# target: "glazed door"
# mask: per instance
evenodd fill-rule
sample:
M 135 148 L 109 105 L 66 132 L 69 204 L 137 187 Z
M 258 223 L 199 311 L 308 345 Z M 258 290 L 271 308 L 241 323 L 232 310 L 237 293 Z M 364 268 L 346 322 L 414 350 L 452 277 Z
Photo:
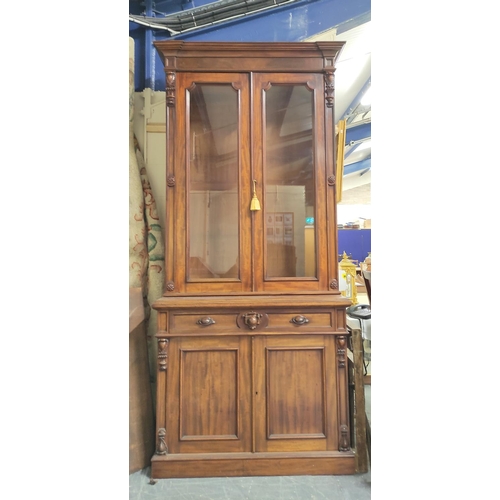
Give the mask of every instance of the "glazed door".
M 326 184 L 325 107 L 324 80 L 321 74 L 279 74 L 179 73 L 178 78 L 176 126 L 168 135 L 169 147 L 174 149 L 175 185 L 167 189 L 168 227 L 174 227 L 172 234 L 173 259 L 167 258 L 167 276 L 167 291 L 181 293 L 303 292 L 328 290 L 328 255 L 335 255 L 334 241 L 328 235 L 327 223 L 336 220 L 333 213 L 327 218 L 327 199 L 333 207 L 333 189 Z M 254 188 L 261 210 L 253 210 L 252 197 Z
M 255 236 L 256 254 L 262 257 L 256 264 L 255 280 L 257 290 L 268 291 L 314 291 L 327 289 L 326 189 L 325 174 L 325 114 L 324 80 L 322 75 L 304 74 L 256 74 L 254 78 L 254 119 L 252 133 L 255 141 L 253 150 L 254 172 L 263 209 L 255 218 Z
M 177 125 L 175 129 L 175 186 L 171 191 L 175 195 L 174 213 L 169 216 L 175 227 L 175 246 L 174 291 L 184 293 L 242 292 L 250 290 L 251 272 L 250 266 L 251 238 L 251 222 L 249 208 L 251 190 L 249 148 L 249 78 L 247 74 L 215 74 L 179 73 L 178 81 Z

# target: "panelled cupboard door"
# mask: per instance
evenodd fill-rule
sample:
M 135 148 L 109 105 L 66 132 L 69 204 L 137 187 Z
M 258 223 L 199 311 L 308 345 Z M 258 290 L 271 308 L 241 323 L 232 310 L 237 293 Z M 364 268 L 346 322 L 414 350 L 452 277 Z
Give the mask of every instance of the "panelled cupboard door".
M 174 293 L 215 294 L 250 292 L 311 292 L 328 290 L 329 258 L 335 258 L 334 237 L 336 226 L 329 227 L 327 213 L 334 204 L 333 187 L 327 187 L 327 160 L 325 136 L 329 128 L 325 126 L 324 78 L 322 74 L 242 73 L 215 73 L 179 72 L 177 78 L 177 94 L 176 113 L 167 124 L 167 142 L 169 163 L 174 165 L 173 180 L 167 189 L 167 221 L 175 228 L 167 237 L 167 248 L 174 247 L 173 258 L 167 258 L 167 290 Z M 252 203 L 254 192 L 261 209 L 255 210 Z
M 170 340 L 169 355 L 169 365 L 167 381 L 167 403 L 166 413 L 167 445 L 169 453 L 246 452 L 251 451 L 251 431 L 250 338 L 237 336 L 220 338 L 174 338 Z
M 335 345 L 333 336 L 310 335 L 305 337 L 297 336 L 255 337 L 254 344 L 254 383 L 255 434 L 256 452 L 318 451 L 332 451 L 338 449 L 338 438 L 335 432 L 337 420 L 336 376 L 335 363 Z
M 175 252 L 172 272 L 174 276 L 174 291 L 184 293 L 225 293 L 249 291 L 251 287 L 250 279 L 251 267 L 251 220 L 249 208 L 251 199 L 249 118 L 250 98 L 248 74 L 204 73 L 180 73 L 178 74 L 177 109 L 174 132 L 168 141 L 168 147 L 174 149 L 175 185 L 167 190 L 167 195 L 175 196 L 173 213 L 167 214 L 169 223 L 175 224 Z

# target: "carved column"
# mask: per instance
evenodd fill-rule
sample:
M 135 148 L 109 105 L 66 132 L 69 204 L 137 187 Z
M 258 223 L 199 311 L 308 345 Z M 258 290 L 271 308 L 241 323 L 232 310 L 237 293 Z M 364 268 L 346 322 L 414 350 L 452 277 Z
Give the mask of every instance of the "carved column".
M 175 181 L 174 156 L 176 132 L 175 130 L 176 110 L 176 90 L 177 76 L 175 71 L 169 70 L 165 72 L 166 82 L 166 130 L 167 152 L 166 164 L 167 174 L 166 212 L 174 213 L 175 197 Z M 174 283 L 173 250 L 174 246 L 174 224 L 167 224 L 165 235 L 165 293 L 173 291 Z M 176 64 L 172 60 L 170 64 Z
M 161 455 L 165 455 L 168 451 L 167 445 L 165 440 L 166 432 L 166 416 L 165 411 L 166 403 L 165 399 L 167 370 L 168 366 L 168 351 L 169 339 L 160 337 L 158 340 L 158 354 L 157 395 L 157 435 L 156 454 Z M 157 334 L 159 335 L 167 332 L 161 331 Z
M 336 177 L 336 160 L 335 156 L 336 146 L 334 107 L 334 76 L 333 59 L 329 68 L 325 70 L 324 77 L 325 117 L 325 133 L 327 138 L 331 138 L 331 147 L 326 148 L 325 163 L 328 189 L 327 198 L 327 215 L 328 219 L 337 221 L 335 194 L 337 180 Z M 338 274 L 338 269 L 337 258 L 329 259 L 328 275 L 330 280 L 329 287 L 333 290 L 338 290 L 338 284 L 337 280 Z M 337 227 L 330 227 L 333 225 L 328 225 L 327 242 L 329 252 L 335 256 L 337 253 Z
M 338 396 L 339 406 L 338 410 L 339 436 L 339 451 L 350 451 L 349 415 L 348 400 L 348 386 L 347 367 L 348 363 L 347 352 L 347 336 L 338 336 L 336 341 L 337 345 L 337 368 Z

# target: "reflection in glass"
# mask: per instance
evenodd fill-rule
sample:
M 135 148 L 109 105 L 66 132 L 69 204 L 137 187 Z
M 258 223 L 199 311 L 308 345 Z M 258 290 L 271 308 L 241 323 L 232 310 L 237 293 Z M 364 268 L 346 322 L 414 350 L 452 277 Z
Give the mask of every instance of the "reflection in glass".
M 189 251 L 188 276 L 190 281 L 204 279 L 239 278 L 238 227 L 238 145 L 237 125 L 238 119 L 237 92 L 229 85 L 197 84 L 189 90 L 189 135 L 190 141 L 188 154 L 189 172 Z
M 265 92 L 266 127 L 265 132 L 265 195 L 266 265 L 266 277 L 315 277 L 317 273 L 314 216 L 315 211 L 313 139 L 313 93 L 303 85 L 274 85 Z

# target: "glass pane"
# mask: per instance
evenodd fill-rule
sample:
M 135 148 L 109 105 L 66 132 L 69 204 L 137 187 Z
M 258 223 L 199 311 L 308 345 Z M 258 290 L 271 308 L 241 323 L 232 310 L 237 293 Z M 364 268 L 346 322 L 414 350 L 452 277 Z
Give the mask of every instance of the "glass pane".
M 314 215 L 315 211 L 313 139 L 313 93 L 302 85 L 273 85 L 265 94 L 266 126 L 265 135 L 265 180 L 266 200 L 264 213 L 266 233 L 267 262 L 266 277 L 315 277 L 317 273 Z
M 239 278 L 238 216 L 239 212 L 238 197 L 238 108 L 237 91 L 229 85 L 197 84 L 189 90 L 190 115 L 189 120 L 189 132 L 190 144 L 188 149 L 189 179 L 189 212 L 188 216 L 190 232 L 189 247 L 188 277 L 190 281 L 204 279 Z

